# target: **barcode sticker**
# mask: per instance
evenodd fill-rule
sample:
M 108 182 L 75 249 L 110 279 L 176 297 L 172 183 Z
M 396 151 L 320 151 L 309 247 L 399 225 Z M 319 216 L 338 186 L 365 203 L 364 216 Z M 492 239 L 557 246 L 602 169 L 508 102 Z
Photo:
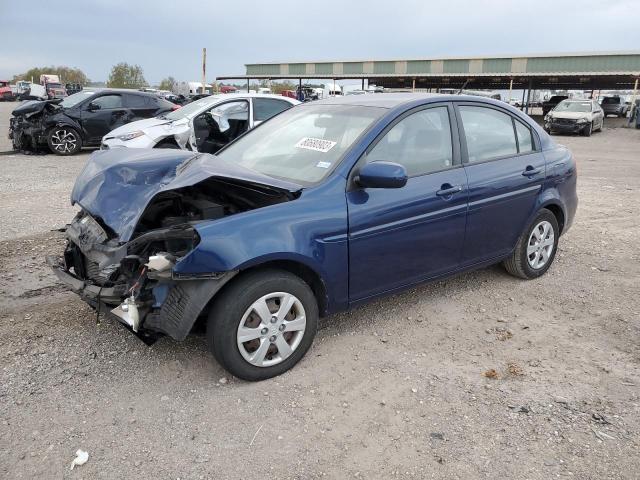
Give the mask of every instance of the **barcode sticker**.
M 331 141 L 327 140 L 308 137 L 304 137 L 295 145 L 297 148 L 301 148 L 320 152 L 325 153 L 327 152 L 336 145 L 336 142 Z

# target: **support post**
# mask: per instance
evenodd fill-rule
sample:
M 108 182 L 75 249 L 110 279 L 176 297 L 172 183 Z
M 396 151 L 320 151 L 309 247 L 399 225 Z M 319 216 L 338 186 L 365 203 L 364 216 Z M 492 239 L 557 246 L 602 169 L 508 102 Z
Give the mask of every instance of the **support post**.
M 513 78 L 511 78 L 510 81 L 509 91 L 508 100 L 508 104 L 511 100 L 513 84 Z
M 525 112 L 527 115 L 529 112 L 529 107 L 530 99 L 532 84 L 532 79 L 530 79 L 529 82 L 527 94 L 527 98 Z
M 361 88 L 364 92 L 365 86 L 365 81 L 363 77 L 362 80 L 362 86 Z
M 629 118 L 628 122 L 631 127 L 634 117 L 634 113 L 635 111 L 636 125 L 638 125 L 637 119 L 640 114 L 636 105 L 636 99 L 638 91 L 639 78 L 635 79 L 634 87 L 631 99 L 631 106 L 629 114 Z
M 336 80 L 334 77 L 333 82 L 333 96 L 335 96 L 336 88 Z
M 416 81 L 415 76 L 412 80 L 412 92 L 415 92 Z
M 299 82 L 297 96 L 299 101 L 304 101 L 304 97 L 302 87 L 302 78 L 299 78 Z
M 250 91 L 250 80 L 251 79 L 247 78 L 247 93 L 251 92 Z
M 202 94 L 206 93 L 206 48 L 203 48 L 202 53 Z

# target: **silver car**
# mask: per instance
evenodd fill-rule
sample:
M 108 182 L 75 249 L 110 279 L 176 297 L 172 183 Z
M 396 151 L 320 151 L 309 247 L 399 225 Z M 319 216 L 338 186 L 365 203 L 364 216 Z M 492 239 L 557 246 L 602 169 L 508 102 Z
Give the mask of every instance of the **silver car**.
M 247 94 L 226 94 L 204 97 L 174 111 L 154 118 L 129 123 L 110 132 L 102 138 L 101 149 L 122 148 L 176 148 L 208 153 L 215 153 L 228 143 L 269 118 L 300 103 L 296 100 L 284 96 L 246 93 Z
M 604 122 L 604 112 L 598 103 L 593 100 L 571 100 L 567 99 L 562 101 L 544 117 L 544 128 L 547 133 L 552 134 L 555 132 L 566 133 L 580 133 L 586 136 L 590 136 L 594 130 L 602 130 Z

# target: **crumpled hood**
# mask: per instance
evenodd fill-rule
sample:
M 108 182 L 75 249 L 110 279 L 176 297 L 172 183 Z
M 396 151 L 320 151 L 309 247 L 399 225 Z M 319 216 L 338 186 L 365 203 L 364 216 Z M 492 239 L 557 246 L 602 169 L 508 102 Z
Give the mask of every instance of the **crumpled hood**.
M 42 112 L 48 105 L 53 104 L 59 104 L 61 101 L 61 99 L 55 99 L 51 100 L 44 100 L 46 101 L 35 100 L 25 101 L 11 112 L 13 116 L 23 116 L 31 114 L 36 113 Z
M 164 124 L 172 123 L 172 120 L 163 119 L 157 117 L 151 118 L 140 120 L 126 124 L 115 129 L 111 131 L 106 135 L 105 134 L 105 139 L 112 138 L 137 131 L 144 130 L 148 128 L 158 126 Z
M 236 164 L 227 162 L 216 156 L 172 149 L 122 149 L 95 151 L 89 158 L 84 168 L 76 180 L 71 196 L 71 203 L 79 205 L 93 216 L 99 218 L 118 235 L 120 242 L 126 242 L 130 240 L 141 216 L 154 197 L 161 192 L 191 186 L 213 177 L 224 178 L 271 187 L 278 191 L 296 192 L 303 188 L 299 185 L 264 175 Z

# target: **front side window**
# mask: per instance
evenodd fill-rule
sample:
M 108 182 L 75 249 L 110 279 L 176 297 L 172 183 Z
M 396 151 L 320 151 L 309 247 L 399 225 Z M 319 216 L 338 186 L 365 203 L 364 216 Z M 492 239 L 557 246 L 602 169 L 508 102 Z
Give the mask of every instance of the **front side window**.
M 253 98 L 253 119 L 256 121 L 264 121 L 293 106 L 291 103 L 281 100 L 266 98 Z
M 122 99 L 120 95 L 105 95 L 94 99 L 90 104 L 97 105 L 102 109 L 113 109 L 122 107 Z
M 388 111 L 382 108 L 344 105 L 324 105 L 306 104 L 283 112 L 231 145 L 220 154 L 221 158 L 269 176 L 292 181 L 304 185 L 317 183 L 327 176 L 336 166 L 344 154 L 370 125 Z
M 446 106 L 422 110 L 405 117 L 392 127 L 369 152 L 366 158 L 366 162 L 384 161 L 397 163 L 402 165 L 406 168 L 408 176 L 418 176 L 448 168 L 452 165 L 452 147 L 451 132 L 448 111 Z
M 468 163 L 476 163 L 491 159 L 513 155 L 517 155 L 517 145 L 511 116 L 490 108 L 471 106 L 460 106 L 459 109 L 462 119 L 468 154 Z

